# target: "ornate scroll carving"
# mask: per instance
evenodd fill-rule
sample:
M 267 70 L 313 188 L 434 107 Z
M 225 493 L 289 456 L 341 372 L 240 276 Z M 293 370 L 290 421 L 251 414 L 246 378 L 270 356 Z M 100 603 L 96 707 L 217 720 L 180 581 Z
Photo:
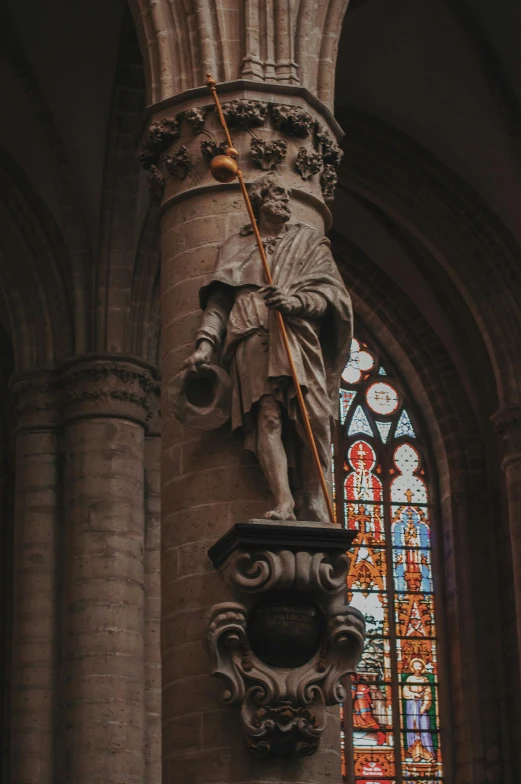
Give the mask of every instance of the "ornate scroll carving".
M 250 142 L 250 159 L 262 169 L 266 171 L 274 169 L 285 160 L 287 149 L 287 144 L 284 140 L 276 139 L 270 142 L 253 137 Z
M 182 180 L 184 180 L 188 174 L 194 167 L 194 165 L 190 157 L 187 147 L 183 145 L 174 152 L 170 154 L 166 154 L 163 159 L 165 166 L 167 172 L 172 175 Z
M 304 548 L 280 549 L 259 549 L 240 546 L 221 565 L 220 570 L 226 583 L 241 601 L 214 605 L 209 619 L 207 641 L 212 664 L 212 673 L 225 681 L 222 697 L 229 704 L 240 704 L 242 725 L 248 750 L 255 755 L 305 756 L 316 752 L 325 726 L 326 706 L 341 703 L 346 697 L 341 681 L 344 675 L 353 672 L 363 649 L 364 621 L 360 612 L 345 603 L 346 583 L 349 561 L 345 552 L 309 551 Z M 284 526 L 278 525 L 276 535 L 283 535 Z
M 222 104 L 223 113 L 229 126 L 233 128 L 246 129 L 263 125 L 266 119 L 268 107 L 266 103 L 254 100 L 236 99 Z
M 322 156 L 318 153 L 308 150 L 304 147 L 300 147 L 295 163 L 295 168 L 302 178 L 302 179 L 307 180 L 320 171 L 322 167 Z
M 328 203 L 334 201 L 335 189 L 337 182 L 337 175 L 334 166 L 326 164 L 322 173 L 320 180 L 321 187 L 324 199 Z
M 272 105 L 272 116 L 274 127 L 290 135 L 303 138 L 307 137 L 311 133 L 314 123 L 314 121 L 310 114 L 299 107 L 289 105 L 277 104 Z

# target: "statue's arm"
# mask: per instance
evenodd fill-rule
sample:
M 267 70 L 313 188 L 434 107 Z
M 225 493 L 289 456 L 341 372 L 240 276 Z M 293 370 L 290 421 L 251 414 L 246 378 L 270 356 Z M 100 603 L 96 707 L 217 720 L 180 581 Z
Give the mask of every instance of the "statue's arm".
M 204 340 L 212 344 L 214 350 L 220 346 L 226 332 L 226 327 L 229 314 L 233 305 L 233 289 L 225 284 L 216 283 L 213 288 L 204 311 L 200 327 L 196 334 L 196 347 Z
M 317 292 L 303 292 L 295 295 L 295 298 L 300 302 L 301 308 L 300 312 L 297 311 L 296 315 L 301 315 L 307 318 L 320 318 L 325 315 L 328 305 L 327 301 L 323 295 Z
M 213 287 L 204 311 L 200 327 L 196 334 L 196 350 L 184 361 L 182 368 L 194 369 L 201 365 L 210 363 L 216 350 L 221 344 L 226 332 L 226 326 L 229 314 L 233 305 L 233 289 L 225 284 L 216 283 Z
M 324 296 L 318 292 L 304 292 L 293 295 L 286 295 L 277 285 L 271 284 L 261 288 L 259 292 L 264 298 L 266 305 L 271 309 L 275 309 L 280 310 L 283 314 L 299 316 L 306 318 L 320 318 L 325 314 L 328 304 Z

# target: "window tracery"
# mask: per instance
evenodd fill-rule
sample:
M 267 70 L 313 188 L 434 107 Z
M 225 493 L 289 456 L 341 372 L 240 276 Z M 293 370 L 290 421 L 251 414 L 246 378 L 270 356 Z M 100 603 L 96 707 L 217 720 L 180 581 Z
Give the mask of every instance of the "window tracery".
M 436 634 L 431 547 L 431 500 L 428 489 L 429 469 L 417 419 L 396 376 L 373 345 L 354 338 L 350 361 L 343 373 L 340 392 L 340 419 L 333 449 L 335 459 L 334 488 L 336 516 L 343 526 L 359 530 L 352 553 L 348 585 L 349 602 L 365 614 L 367 631 L 366 648 L 351 684 L 350 710 L 345 706 L 342 739 L 344 780 L 349 784 L 441 784 L 443 780 L 438 685 L 438 646 Z M 352 745 L 345 755 L 345 743 Z

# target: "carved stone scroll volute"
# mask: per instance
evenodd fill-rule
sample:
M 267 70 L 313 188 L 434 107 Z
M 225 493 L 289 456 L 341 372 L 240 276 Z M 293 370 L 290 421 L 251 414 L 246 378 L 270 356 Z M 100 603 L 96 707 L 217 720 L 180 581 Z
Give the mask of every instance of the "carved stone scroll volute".
M 258 756 L 307 756 L 317 751 L 326 720 L 326 705 L 337 705 L 346 698 L 341 679 L 355 670 L 364 642 L 364 621 L 360 613 L 346 604 L 346 580 L 349 564 L 345 551 L 356 533 L 327 525 L 299 523 L 290 526 L 261 520 L 237 525 L 208 552 L 238 601 L 214 605 L 209 619 L 207 639 L 213 674 L 223 679 L 226 685 L 222 695 L 225 702 L 239 705 L 247 750 Z

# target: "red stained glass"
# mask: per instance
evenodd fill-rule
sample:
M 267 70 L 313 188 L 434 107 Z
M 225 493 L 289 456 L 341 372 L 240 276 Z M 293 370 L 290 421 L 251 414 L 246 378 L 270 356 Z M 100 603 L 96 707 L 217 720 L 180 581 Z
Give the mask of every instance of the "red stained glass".
M 350 603 L 364 614 L 366 622 L 366 645 L 355 674 L 351 679 L 351 711 L 349 737 L 342 737 L 343 775 L 347 781 L 360 784 L 396 784 L 396 778 L 418 784 L 442 784 L 442 765 L 438 684 L 439 679 L 431 547 L 431 527 L 428 479 L 417 418 L 386 360 L 382 369 L 381 357 L 370 345 L 354 340 L 351 362 L 343 376 L 340 396 L 342 425 L 338 446 L 337 471 L 342 471 L 344 494 L 342 511 L 347 527 L 358 531 L 350 557 L 348 596 Z M 336 497 L 337 506 L 343 499 Z

